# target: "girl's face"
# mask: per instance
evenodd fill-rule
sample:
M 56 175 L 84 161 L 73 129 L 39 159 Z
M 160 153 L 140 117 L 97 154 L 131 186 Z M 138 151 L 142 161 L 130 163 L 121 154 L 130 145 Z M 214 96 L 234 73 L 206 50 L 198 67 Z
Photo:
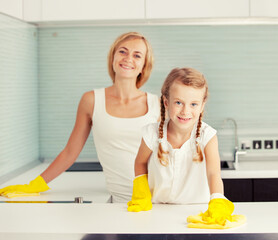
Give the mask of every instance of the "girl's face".
M 146 46 L 143 40 L 141 39 L 131 39 L 133 40 L 129 40 L 125 41 L 119 45 L 115 52 L 113 62 L 113 68 L 115 72 L 116 79 L 119 78 L 126 78 L 137 79 L 137 76 L 141 73 L 145 63 L 146 50 L 147 52 Z
M 170 88 L 169 93 L 169 99 L 164 98 L 164 104 L 170 118 L 173 124 L 178 128 L 183 131 L 192 131 L 194 125 L 199 118 L 201 112 L 203 111 L 205 103 L 204 100 L 205 88 L 199 89 L 184 85 L 182 82 L 175 81 Z

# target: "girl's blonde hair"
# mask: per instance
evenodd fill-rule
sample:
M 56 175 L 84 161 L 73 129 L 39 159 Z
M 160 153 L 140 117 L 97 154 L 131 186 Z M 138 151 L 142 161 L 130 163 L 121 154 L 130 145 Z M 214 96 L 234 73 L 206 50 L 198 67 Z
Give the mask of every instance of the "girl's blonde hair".
M 165 120 L 165 108 L 163 99 L 163 95 L 169 101 L 169 96 L 170 88 L 174 82 L 179 82 L 187 86 L 190 86 L 199 89 L 205 88 L 205 92 L 203 102 L 205 102 L 208 96 L 208 87 L 207 82 L 203 74 L 196 70 L 192 68 L 174 68 L 169 74 L 163 84 L 161 91 L 161 98 L 160 103 L 161 111 L 161 121 L 159 127 L 159 139 L 163 139 L 163 128 Z M 203 162 L 203 155 L 200 146 L 199 142 L 200 136 L 200 131 L 202 124 L 203 111 L 199 117 L 196 132 L 196 152 L 197 154 L 193 157 L 193 161 L 199 162 Z M 159 141 L 158 154 L 158 159 L 162 165 L 167 166 L 168 164 L 168 151 L 163 150 L 161 141 Z
M 129 32 L 121 35 L 116 39 L 112 45 L 108 54 L 108 72 L 114 84 L 115 80 L 115 73 L 113 67 L 114 56 L 115 52 L 122 43 L 129 40 L 138 39 L 142 39 L 146 46 L 146 50 L 145 63 L 141 73 L 137 76 L 136 87 L 139 88 L 147 81 L 151 73 L 153 65 L 153 52 L 151 46 L 145 37 L 141 34 L 137 32 Z

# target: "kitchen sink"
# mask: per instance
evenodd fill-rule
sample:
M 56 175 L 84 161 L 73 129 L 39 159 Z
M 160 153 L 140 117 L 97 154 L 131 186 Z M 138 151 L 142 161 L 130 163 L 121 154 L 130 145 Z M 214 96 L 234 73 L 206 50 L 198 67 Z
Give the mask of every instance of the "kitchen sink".
M 234 162 L 230 161 L 221 161 L 221 170 L 235 170 Z

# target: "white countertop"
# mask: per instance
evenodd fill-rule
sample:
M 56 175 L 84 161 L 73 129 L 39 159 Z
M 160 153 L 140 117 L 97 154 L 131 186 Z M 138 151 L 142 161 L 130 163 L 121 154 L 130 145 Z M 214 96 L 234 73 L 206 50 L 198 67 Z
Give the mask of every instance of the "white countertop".
M 152 211 L 133 213 L 128 212 L 126 204 L 113 204 L 105 203 L 109 197 L 109 193 L 105 189 L 105 180 L 102 172 L 66 172 L 49 184 L 52 190 L 42 193 L 39 197 L 17 198 L 12 200 L 44 201 L 65 200 L 72 200 L 79 195 L 86 200 L 94 201 L 90 204 L 80 204 L 70 203 L 66 204 L 56 203 L 47 204 L 41 203 L 0 203 L 0 210 L 1 214 L 0 223 L 0 239 L 18 239 L 19 232 L 22 239 L 48 239 L 42 237 L 41 233 L 54 234 L 60 234 L 58 239 L 81 239 L 84 234 L 91 233 L 111 233 L 115 234 L 126 233 L 147 233 L 151 234 L 156 233 L 162 234 L 167 233 L 181 233 L 185 234 L 200 233 L 278 233 L 277 221 L 278 211 L 278 202 L 242 203 L 235 203 L 235 214 L 244 214 L 247 218 L 248 223 L 235 229 L 218 230 L 190 229 L 186 227 L 186 220 L 187 216 L 196 214 L 207 209 L 207 204 L 181 205 L 155 204 Z M 34 168 L 4 184 L 1 187 L 12 184 L 22 184 L 27 183 L 38 175 L 46 168 L 48 164 L 42 164 Z M 0 201 L 6 201 L 6 198 L 0 197 Z M 71 237 L 67 234 L 73 234 Z
M 154 204 L 152 211 L 135 213 L 127 212 L 127 204 L 102 204 L 98 203 L 86 204 L 57 204 L 19 203 L 15 204 L 9 203 L 0 204 L 1 220 L 0 229 L 0 233 L 77 233 L 81 234 L 92 233 L 157 233 L 161 234 L 170 233 L 278 233 L 277 223 L 278 207 L 278 202 L 269 203 L 235 203 L 235 213 L 247 215 L 247 223 L 239 227 L 225 230 L 191 229 L 186 226 L 186 220 L 187 216 L 196 214 L 207 209 L 207 204 L 191 205 L 180 205 Z
M 257 161 L 259 160 L 254 161 L 250 161 L 244 160 L 246 161 L 241 161 L 239 162 L 237 170 L 223 170 L 221 171 L 221 175 L 223 179 L 240 178 L 278 178 L 278 162 L 277 160 L 269 161 L 271 160 L 261 161 Z
M 73 198 L 81 196 L 85 200 L 90 200 L 96 203 L 106 203 L 110 196 L 107 190 L 106 191 L 105 178 L 103 172 L 65 172 L 56 179 L 49 183 L 50 190 L 41 194 L 40 200 L 73 200 Z M 242 178 L 278 178 L 278 161 L 244 161 L 240 162 L 237 170 L 222 170 L 221 175 L 223 179 Z M 17 184 L 24 184 L 35 178 L 45 170 L 50 163 L 42 163 L 26 172 L 1 185 L 0 188 L 10 185 Z M 28 197 L 27 200 L 37 199 L 37 197 Z M 26 198 L 16 198 L 19 200 L 26 200 Z M 0 197 L 0 201 L 4 198 Z
M 65 172 L 48 184 L 51 190 L 44 192 L 38 197 L 16 198 L 16 200 L 37 200 L 46 201 L 65 200 L 69 201 L 74 200 L 74 197 L 83 197 L 83 200 L 89 200 L 95 203 L 106 203 L 110 196 L 110 195 L 106 189 L 105 178 L 103 172 Z M 40 174 L 48 167 L 49 163 L 43 163 L 26 172 L 1 185 L 0 184 L 0 188 L 11 185 L 16 184 L 24 184 L 28 183 L 35 178 Z M 6 198 L 0 197 L 0 201 L 6 200 Z

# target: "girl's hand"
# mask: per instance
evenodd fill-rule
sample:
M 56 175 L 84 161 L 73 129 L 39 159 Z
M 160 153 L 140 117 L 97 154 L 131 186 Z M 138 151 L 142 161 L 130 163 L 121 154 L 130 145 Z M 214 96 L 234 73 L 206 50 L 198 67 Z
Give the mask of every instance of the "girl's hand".
M 215 198 L 209 201 L 208 210 L 204 213 L 201 214 L 202 218 L 202 220 L 210 224 L 214 223 L 216 224 L 225 225 L 226 221 L 227 220 L 232 221 L 232 214 L 234 210 L 234 204 L 230 201 L 228 199 L 222 198 Z
M 142 175 L 141 175 L 135 178 L 133 182 L 133 189 L 132 200 L 128 202 L 128 211 L 133 212 L 147 211 L 152 209 L 151 194 L 148 183 L 148 175 L 146 174 Z

